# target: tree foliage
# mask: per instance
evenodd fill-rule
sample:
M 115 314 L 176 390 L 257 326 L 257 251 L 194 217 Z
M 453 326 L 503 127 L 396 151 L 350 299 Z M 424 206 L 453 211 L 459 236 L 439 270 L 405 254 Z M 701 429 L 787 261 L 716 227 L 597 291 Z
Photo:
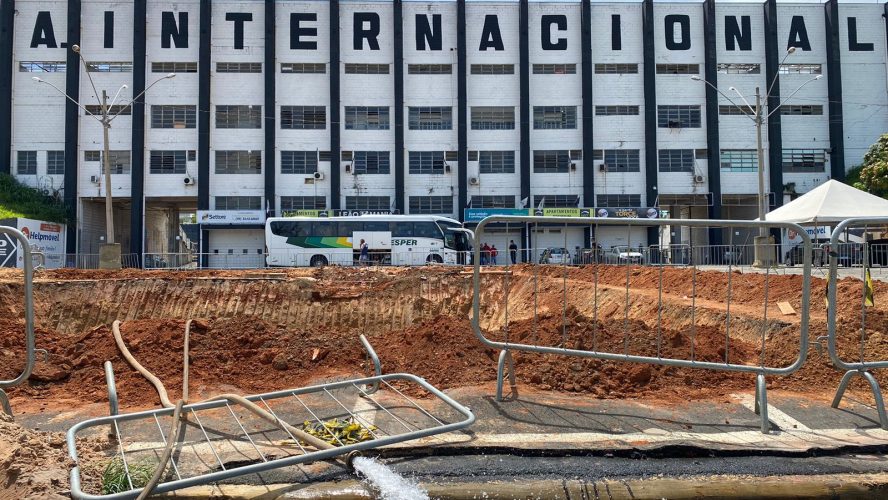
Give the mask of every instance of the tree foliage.
M 862 165 L 859 168 L 859 173 L 856 168 L 849 173 L 849 179 L 856 188 L 861 189 L 884 198 L 888 198 L 888 134 L 884 134 L 871 147 L 864 157 Z M 855 175 L 860 179 L 854 179 Z

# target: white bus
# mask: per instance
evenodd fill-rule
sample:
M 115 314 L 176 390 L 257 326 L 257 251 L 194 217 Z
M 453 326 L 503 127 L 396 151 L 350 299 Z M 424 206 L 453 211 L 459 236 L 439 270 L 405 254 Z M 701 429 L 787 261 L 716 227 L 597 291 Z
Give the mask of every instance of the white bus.
M 339 265 L 350 266 L 359 264 L 360 243 L 362 239 L 368 243 L 370 264 L 417 265 L 429 263 L 456 264 L 467 264 L 472 233 L 455 220 L 443 217 L 426 215 L 362 215 L 338 217 L 298 217 L 268 218 L 266 223 L 267 266 L 312 266 Z

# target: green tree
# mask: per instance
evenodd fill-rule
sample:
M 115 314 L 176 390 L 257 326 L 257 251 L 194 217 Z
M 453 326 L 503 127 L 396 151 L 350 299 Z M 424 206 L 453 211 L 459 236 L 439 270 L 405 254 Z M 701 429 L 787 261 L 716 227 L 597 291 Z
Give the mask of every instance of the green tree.
M 888 198 L 888 134 L 883 134 L 875 144 L 874 143 L 864 157 L 860 167 L 849 172 L 848 179 L 854 187 L 861 189 L 884 198 Z

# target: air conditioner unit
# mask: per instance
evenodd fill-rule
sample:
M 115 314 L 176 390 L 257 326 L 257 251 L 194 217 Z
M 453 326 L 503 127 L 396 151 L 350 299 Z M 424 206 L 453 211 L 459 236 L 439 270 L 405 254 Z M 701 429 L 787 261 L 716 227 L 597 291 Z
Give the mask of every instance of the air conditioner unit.
M 193 185 L 194 184 L 194 180 L 192 177 L 188 176 L 187 176 L 183 179 L 183 183 L 187 186 Z
M 351 166 L 349 163 L 345 163 L 344 166 L 346 174 L 351 172 Z
M 100 176 L 96 175 L 92 175 L 89 180 L 93 183 L 98 184 L 100 183 Z
M 316 172 L 313 174 L 313 178 L 316 180 L 322 180 L 325 178 L 324 173 L 320 172 Z
M 577 166 L 576 163 L 571 163 L 570 165 L 570 169 L 571 171 L 575 171 L 577 170 Z
M 478 185 L 480 184 L 480 180 L 476 177 L 471 177 L 469 180 L 469 184 L 472 185 Z
M 602 172 L 606 172 L 607 170 L 607 165 L 603 163 L 599 165 L 599 171 Z
M 695 175 L 694 178 L 694 183 L 697 184 L 701 184 L 705 183 L 705 177 L 702 175 Z
M 449 164 L 445 163 L 444 166 L 445 173 L 449 173 L 451 172 L 451 168 Z

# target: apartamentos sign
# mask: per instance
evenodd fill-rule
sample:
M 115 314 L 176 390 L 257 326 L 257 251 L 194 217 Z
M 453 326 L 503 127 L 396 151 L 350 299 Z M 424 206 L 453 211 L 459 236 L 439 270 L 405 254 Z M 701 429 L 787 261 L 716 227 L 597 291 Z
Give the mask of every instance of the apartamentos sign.
M 239 225 L 260 224 L 265 222 L 265 212 L 261 210 L 197 210 L 197 223 L 203 225 Z

